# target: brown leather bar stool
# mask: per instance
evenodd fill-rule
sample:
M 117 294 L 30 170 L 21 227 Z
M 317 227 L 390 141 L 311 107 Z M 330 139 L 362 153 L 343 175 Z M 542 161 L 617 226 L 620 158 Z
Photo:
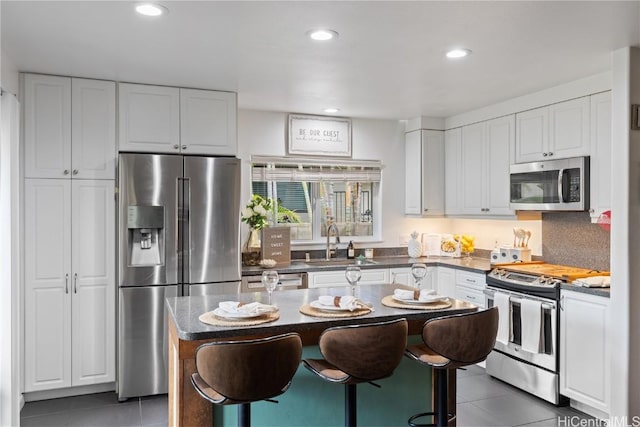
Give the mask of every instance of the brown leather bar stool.
M 283 393 L 288 389 L 301 360 L 302 344 L 300 336 L 295 332 L 261 339 L 238 341 L 226 341 L 207 343 L 197 347 L 195 356 L 196 372 L 191 377 L 192 384 L 201 396 L 212 403 L 219 405 L 238 404 L 238 426 L 247 427 L 251 424 L 250 402 L 270 399 Z
M 364 382 L 370 382 L 391 376 L 393 372 L 402 360 L 407 340 L 408 325 L 406 319 L 398 319 L 392 321 L 369 324 L 345 326 L 329 328 L 322 333 L 319 340 L 320 350 L 325 359 L 303 359 L 303 365 L 324 380 L 337 383 L 345 384 L 345 426 L 357 426 L 356 384 Z
M 494 347 L 498 325 L 498 311 L 497 306 L 489 309 L 466 314 L 456 315 L 431 319 L 424 323 L 422 334 L 423 344 L 411 345 L 407 347 L 406 355 L 410 358 L 435 369 L 437 373 L 436 411 L 423 413 L 412 416 L 408 421 L 410 426 L 447 426 L 455 417 L 450 417 L 447 407 L 448 383 L 448 370 L 475 364 L 485 360 Z M 416 424 L 414 420 L 426 416 L 434 416 L 438 424 Z

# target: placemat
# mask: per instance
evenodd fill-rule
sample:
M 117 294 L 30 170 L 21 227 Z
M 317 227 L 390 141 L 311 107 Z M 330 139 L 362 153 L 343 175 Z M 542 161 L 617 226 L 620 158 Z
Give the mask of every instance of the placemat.
M 204 323 L 214 326 L 252 326 L 275 321 L 280 318 L 279 312 L 272 313 L 268 313 L 256 318 L 232 320 L 220 318 L 212 312 L 207 312 L 199 316 L 199 320 Z
M 442 309 L 447 308 L 452 306 L 451 301 L 439 301 L 434 303 L 424 304 L 407 304 L 401 303 L 393 299 L 391 294 L 382 298 L 382 304 L 388 307 L 397 308 L 419 310 L 427 310 Z
M 361 309 L 357 309 L 353 311 L 329 311 L 319 310 L 312 307 L 308 304 L 304 304 L 299 310 L 303 314 L 314 317 L 333 318 L 344 318 L 355 317 L 365 315 L 371 312 L 371 310 L 367 308 Z

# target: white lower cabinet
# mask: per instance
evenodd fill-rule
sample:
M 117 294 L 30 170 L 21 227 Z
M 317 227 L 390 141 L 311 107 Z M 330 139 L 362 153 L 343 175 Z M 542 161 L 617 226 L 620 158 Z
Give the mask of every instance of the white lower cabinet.
M 610 350 L 607 344 L 608 325 L 607 320 L 609 305 L 609 298 L 571 291 L 561 290 L 560 333 L 560 393 L 570 398 L 572 405 L 588 413 L 588 408 L 580 407 L 580 403 L 605 414 L 595 414 L 608 416 L 610 408 L 609 384 L 610 374 Z
M 115 219 L 114 180 L 25 179 L 25 328 L 24 332 L 25 392 L 37 391 L 110 382 L 115 381 Z
M 438 266 L 437 269 L 437 294 L 445 296 L 455 298 L 456 296 L 456 283 L 455 274 L 456 270 L 452 268 Z
M 389 268 L 390 283 L 395 284 L 401 284 L 409 286 L 416 287 L 415 279 L 411 273 L 411 267 L 402 267 L 398 268 Z M 437 290 L 437 267 L 427 267 L 427 275 L 422 279 L 421 288 L 424 289 L 430 289 Z
M 343 270 L 332 271 L 310 272 L 308 274 L 308 287 L 311 288 L 327 287 L 348 286 L 349 284 L 345 277 L 345 271 Z M 362 274 L 358 285 L 365 285 L 389 283 L 389 269 L 361 269 Z

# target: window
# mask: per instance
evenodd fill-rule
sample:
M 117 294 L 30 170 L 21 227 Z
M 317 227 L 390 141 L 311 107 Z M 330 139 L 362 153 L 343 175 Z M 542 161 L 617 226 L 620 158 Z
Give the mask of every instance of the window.
M 297 243 L 323 242 L 326 237 L 326 231 L 329 224 L 335 222 L 343 240 L 366 241 L 381 240 L 380 195 L 381 163 L 377 161 L 338 160 L 330 163 L 324 160 L 309 159 L 254 157 L 252 159 L 252 192 L 275 201 L 270 223 L 291 227 L 291 240 Z

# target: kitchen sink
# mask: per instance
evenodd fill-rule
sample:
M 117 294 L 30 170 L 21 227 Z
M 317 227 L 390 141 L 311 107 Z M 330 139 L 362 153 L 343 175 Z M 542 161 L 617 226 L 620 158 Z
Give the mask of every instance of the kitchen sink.
M 374 265 L 378 262 L 368 259 L 361 260 L 359 259 L 337 259 L 327 260 L 321 259 L 323 260 L 315 260 L 305 261 L 305 263 L 311 266 L 337 266 L 360 265 Z

